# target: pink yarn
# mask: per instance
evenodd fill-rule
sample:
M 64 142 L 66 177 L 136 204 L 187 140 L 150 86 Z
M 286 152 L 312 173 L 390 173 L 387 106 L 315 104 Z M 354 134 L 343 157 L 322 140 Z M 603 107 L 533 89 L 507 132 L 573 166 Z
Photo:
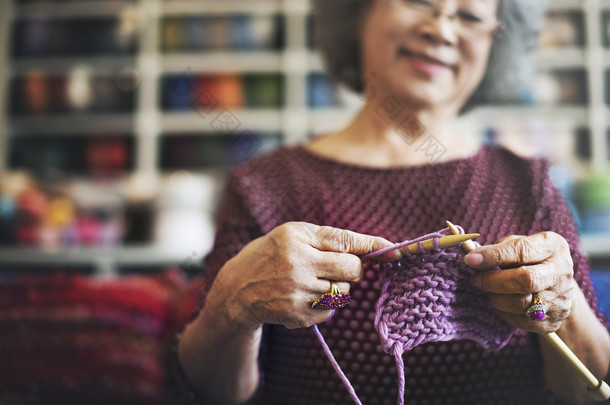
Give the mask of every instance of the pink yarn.
M 501 318 L 498 313 L 489 303 L 487 295 L 470 284 L 470 278 L 478 271 L 466 265 L 463 260 L 465 254 L 461 246 L 439 249 L 438 238 L 452 233 L 448 228 L 430 234 L 361 256 L 361 258 L 372 258 L 413 243 L 418 243 L 433 238 L 434 242 L 434 249 L 420 254 L 411 254 L 407 252 L 401 260 L 389 263 L 379 261 L 381 293 L 376 308 L 375 327 L 380 337 L 383 348 L 386 353 L 394 356 L 398 374 L 398 405 L 404 404 L 405 377 L 404 372 L 403 353 L 423 343 L 459 339 L 469 339 L 479 343 L 487 350 L 496 351 L 506 345 L 516 329 Z M 314 326 L 314 330 L 323 347 L 326 354 L 345 385 L 356 405 L 361 403 L 349 381 L 339 367 L 318 328 Z

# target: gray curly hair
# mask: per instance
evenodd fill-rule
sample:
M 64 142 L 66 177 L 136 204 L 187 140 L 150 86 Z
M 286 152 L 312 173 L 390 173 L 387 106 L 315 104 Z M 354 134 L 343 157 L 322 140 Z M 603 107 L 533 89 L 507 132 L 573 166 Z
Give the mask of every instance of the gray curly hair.
M 522 102 L 525 93 L 530 87 L 534 74 L 533 54 L 546 9 L 546 1 L 518 0 L 500 0 L 498 16 L 501 26 L 500 32 L 495 36 L 489 58 L 486 72 L 480 84 L 462 108 L 460 113 L 466 112 L 480 105 L 492 103 Z M 360 58 L 361 54 L 359 35 L 364 20 L 374 0 L 312 0 L 315 42 L 322 55 L 326 69 L 336 81 L 360 94 L 365 90 Z

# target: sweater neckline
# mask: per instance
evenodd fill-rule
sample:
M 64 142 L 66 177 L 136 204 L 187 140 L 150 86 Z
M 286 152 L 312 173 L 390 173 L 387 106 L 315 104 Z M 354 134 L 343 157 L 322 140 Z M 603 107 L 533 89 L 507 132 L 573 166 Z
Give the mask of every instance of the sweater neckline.
M 307 149 L 304 144 L 294 146 L 294 150 L 310 159 L 323 163 L 329 166 L 357 171 L 374 173 L 403 172 L 418 170 L 423 170 L 429 168 L 453 168 L 461 163 L 472 162 L 479 158 L 488 151 L 489 147 L 483 144 L 476 153 L 467 157 L 454 159 L 446 161 L 422 165 L 406 166 L 400 166 L 380 167 L 368 166 L 336 160 L 325 156 L 320 155 Z

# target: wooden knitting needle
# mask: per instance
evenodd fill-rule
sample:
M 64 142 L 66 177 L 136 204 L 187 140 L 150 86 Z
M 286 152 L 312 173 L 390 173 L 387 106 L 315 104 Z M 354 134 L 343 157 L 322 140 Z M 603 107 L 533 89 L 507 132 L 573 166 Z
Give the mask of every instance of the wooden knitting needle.
M 439 248 L 445 248 L 460 244 L 468 242 L 472 243 L 471 239 L 473 239 L 481 235 L 477 233 L 471 234 L 447 235 L 438 238 Z M 402 248 L 397 249 L 401 251 L 407 250 L 413 254 L 418 254 L 422 253 L 417 243 L 413 243 Z M 421 242 L 422 246 L 425 250 L 432 250 L 434 247 L 434 238 L 430 238 L 432 239 L 427 239 Z M 373 261 L 370 257 L 366 259 L 362 259 L 363 264 Z
M 471 239 L 477 238 L 481 234 L 475 233 L 470 234 L 460 234 L 443 236 L 438 239 L 438 244 L 441 249 L 449 247 L 463 243 L 468 242 L 472 243 Z M 407 249 L 410 253 L 414 254 L 418 254 L 422 253 L 419 247 L 418 243 L 413 243 L 400 250 Z M 427 239 L 423 241 L 422 240 L 421 244 L 424 250 L 432 250 L 434 247 L 434 239 Z
M 543 338 L 563 356 L 573 367 L 578 373 L 582 379 L 586 382 L 589 395 L 594 399 L 598 401 L 604 401 L 610 399 L 610 387 L 605 381 L 596 378 L 554 331 L 550 333 L 543 333 L 539 335 Z M 468 240 L 461 244 L 467 253 L 477 248 L 472 241 Z M 456 226 L 447 220 L 446 223 L 455 235 L 461 234 Z

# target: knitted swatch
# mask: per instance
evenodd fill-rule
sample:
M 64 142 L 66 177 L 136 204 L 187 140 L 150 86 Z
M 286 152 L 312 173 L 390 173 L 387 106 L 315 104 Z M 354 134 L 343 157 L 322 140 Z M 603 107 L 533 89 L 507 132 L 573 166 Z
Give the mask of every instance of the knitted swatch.
M 447 229 L 361 256 L 361 258 L 372 258 L 413 243 L 418 243 L 423 254 L 411 254 L 405 250 L 403 258 L 394 262 L 379 262 L 381 294 L 376 306 L 375 327 L 380 337 L 384 351 L 395 357 L 398 375 L 398 404 L 403 405 L 405 382 L 403 353 L 423 343 L 461 339 L 469 339 L 479 343 L 486 349 L 493 351 L 498 350 L 508 343 L 515 328 L 502 319 L 498 312 L 490 305 L 488 295 L 472 285 L 469 279 L 478 271 L 465 264 L 463 260 L 465 254 L 461 246 L 439 249 L 438 238 L 452 233 Z M 314 326 L 314 330 L 333 366 L 343 381 L 356 404 L 361 403 L 348 380 L 340 369 L 318 328 Z M 434 249 L 425 252 L 420 243 L 427 239 L 434 239 Z

